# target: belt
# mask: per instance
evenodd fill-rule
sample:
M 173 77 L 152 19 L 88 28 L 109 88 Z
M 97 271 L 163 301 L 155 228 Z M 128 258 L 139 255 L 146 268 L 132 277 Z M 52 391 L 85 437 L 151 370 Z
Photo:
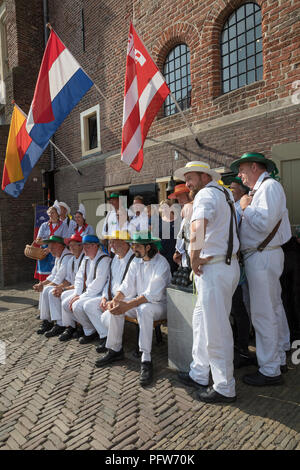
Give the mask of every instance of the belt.
M 218 256 L 214 256 L 212 260 L 208 261 L 206 264 L 208 265 L 226 261 L 226 255 L 216 255 Z M 234 254 L 231 257 L 231 259 L 236 259 L 238 255 Z
M 250 253 L 259 252 L 257 253 L 261 252 L 263 252 L 256 249 L 258 248 L 247 248 L 249 249 L 242 250 L 242 254 L 245 255 Z M 279 244 L 278 246 L 266 247 L 263 251 L 269 250 L 272 250 L 277 249 L 282 247 Z

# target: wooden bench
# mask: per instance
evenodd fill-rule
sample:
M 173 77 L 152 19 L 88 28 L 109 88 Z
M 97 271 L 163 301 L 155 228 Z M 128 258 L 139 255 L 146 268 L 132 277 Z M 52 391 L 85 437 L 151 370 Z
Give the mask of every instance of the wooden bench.
M 157 345 L 162 343 L 161 325 L 166 325 L 167 323 L 167 319 L 163 319 L 161 320 L 157 320 L 153 322 L 153 328 L 155 329 L 155 333 Z M 139 326 L 137 318 L 136 318 L 125 316 L 125 321 L 127 321 L 136 325 L 136 349 L 135 351 L 136 355 L 140 356 L 142 354 L 139 350 Z

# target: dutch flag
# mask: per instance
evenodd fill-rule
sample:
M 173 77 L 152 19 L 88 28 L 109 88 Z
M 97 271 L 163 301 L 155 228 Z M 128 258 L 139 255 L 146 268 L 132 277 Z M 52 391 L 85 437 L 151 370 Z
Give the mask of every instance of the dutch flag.
M 53 30 L 51 30 L 41 65 L 32 103 L 30 109 L 27 120 L 26 128 L 33 141 L 43 148 L 57 129 L 72 110 L 91 87 L 94 84 L 78 63 Z

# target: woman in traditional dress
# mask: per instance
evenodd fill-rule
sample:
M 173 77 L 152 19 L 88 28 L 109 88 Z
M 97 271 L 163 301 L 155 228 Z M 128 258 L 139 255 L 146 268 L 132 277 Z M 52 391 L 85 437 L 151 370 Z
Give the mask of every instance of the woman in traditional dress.
M 66 225 L 60 219 L 60 209 L 59 205 L 56 200 L 55 203 L 46 211 L 49 217 L 49 221 L 43 223 L 40 227 L 37 236 L 36 240 L 33 242 L 37 245 L 42 247 L 47 255 L 43 260 L 38 260 L 34 277 L 40 281 L 44 281 L 51 272 L 54 265 L 55 259 L 51 254 L 49 250 L 48 246 L 43 244 L 43 240 L 47 240 L 50 236 L 54 235 L 65 238 L 68 234 L 68 229 Z
M 85 218 L 86 220 L 86 213 L 85 208 L 83 204 L 79 204 L 79 208 L 75 214 L 75 220 L 77 224 L 75 228 L 75 233 L 77 233 L 82 237 L 86 235 L 94 235 L 94 230 L 92 226 L 87 224 Z

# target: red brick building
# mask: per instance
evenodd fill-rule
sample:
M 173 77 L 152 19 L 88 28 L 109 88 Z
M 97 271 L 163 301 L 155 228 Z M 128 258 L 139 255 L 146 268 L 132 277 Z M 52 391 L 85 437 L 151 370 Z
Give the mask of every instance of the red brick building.
M 43 17 L 47 12 L 51 25 L 106 98 L 106 101 L 93 86 L 55 134 L 55 142 L 81 172 L 81 176 L 55 151 L 55 194 L 57 199 L 66 201 L 76 211 L 79 201 L 86 203 L 89 221 L 95 225 L 100 218 L 95 209 L 109 191 L 118 190 L 130 196 L 135 192 L 150 191 L 159 200 L 166 196 L 166 183 L 175 169 L 185 164 L 187 160 L 207 160 L 212 167 L 228 168 L 231 161 L 246 151 L 258 151 L 276 160 L 286 190 L 292 224 L 300 224 L 300 210 L 296 203 L 299 191 L 297 181 L 300 169 L 300 0 L 259 0 L 252 2 L 241 0 L 188 0 L 184 2 L 173 0 L 127 0 L 123 2 L 90 0 L 40 1 L 26 2 L 5 1 L 9 12 L 7 34 L 11 67 L 7 95 L 17 101 L 27 111 L 31 100 L 43 48 Z M 172 105 L 160 111 L 151 128 L 144 149 L 144 165 L 141 172 L 137 173 L 120 161 L 124 83 L 127 41 L 130 20 L 133 24 L 160 69 L 166 76 L 177 94 L 185 116 L 202 145 L 200 149 L 179 113 L 174 113 Z M 39 167 L 50 169 L 49 157 L 43 155 Z M 24 73 L 24 94 L 17 83 L 17 78 Z M 6 123 L 12 108 L 8 104 L 5 108 Z

